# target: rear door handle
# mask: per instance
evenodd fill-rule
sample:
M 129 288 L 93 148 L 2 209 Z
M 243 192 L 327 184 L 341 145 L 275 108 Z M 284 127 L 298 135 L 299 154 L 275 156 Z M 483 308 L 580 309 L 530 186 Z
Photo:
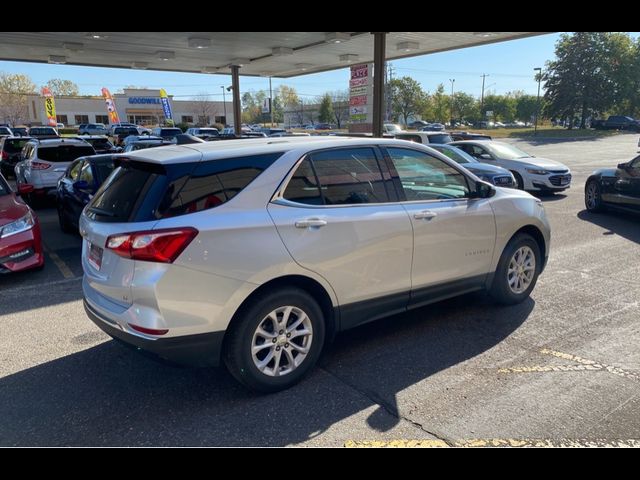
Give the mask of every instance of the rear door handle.
M 414 214 L 414 218 L 417 219 L 423 219 L 430 220 L 438 215 L 436 214 L 438 213 L 429 210 L 425 210 L 425 211 L 418 212 Z
M 327 225 L 327 221 L 321 219 L 313 218 L 309 218 L 311 219 L 300 220 L 295 222 L 295 227 L 298 228 L 321 227 Z

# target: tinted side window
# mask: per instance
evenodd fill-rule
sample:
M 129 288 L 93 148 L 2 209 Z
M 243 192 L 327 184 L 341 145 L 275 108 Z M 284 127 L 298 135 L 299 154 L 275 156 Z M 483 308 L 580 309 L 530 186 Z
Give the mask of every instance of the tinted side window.
M 401 181 L 407 201 L 453 199 L 469 197 L 470 191 L 465 176 L 460 172 L 439 159 L 420 151 L 400 148 L 387 148 L 388 152 Z
M 266 154 L 204 162 L 196 167 L 182 188 L 175 194 L 168 191 L 158 211 L 160 217 L 170 217 L 192 213 L 213 208 L 230 200 L 247 186 L 261 173 L 280 157 L 283 153 L 272 153 Z M 168 208 L 163 208 L 162 204 L 168 204 Z
M 309 157 L 306 157 L 301 163 L 290 180 L 284 192 L 283 197 L 288 200 L 299 203 L 313 205 L 322 205 L 323 202 L 317 182 L 317 179 Z
M 89 162 L 85 162 L 80 172 L 79 179 L 79 180 L 84 181 L 85 181 L 90 185 L 94 184 L 93 183 L 93 173 L 91 168 L 91 164 Z
M 339 149 L 313 153 L 311 157 L 321 189 L 325 205 L 361 204 L 366 203 L 380 203 L 389 201 L 385 188 L 384 180 L 373 149 L 367 148 L 354 148 L 350 149 Z

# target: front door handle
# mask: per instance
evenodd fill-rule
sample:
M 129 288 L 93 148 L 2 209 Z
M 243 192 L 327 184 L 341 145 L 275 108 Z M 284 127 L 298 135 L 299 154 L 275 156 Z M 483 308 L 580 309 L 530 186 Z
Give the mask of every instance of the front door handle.
M 430 220 L 438 215 L 436 214 L 438 213 L 429 210 L 425 210 L 425 211 L 418 212 L 414 214 L 414 218 L 417 219 L 423 219 Z
M 309 218 L 311 219 L 300 220 L 295 222 L 295 227 L 298 228 L 321 227 L 327 225 L 327 221 L 321 219 L 315 218 Z

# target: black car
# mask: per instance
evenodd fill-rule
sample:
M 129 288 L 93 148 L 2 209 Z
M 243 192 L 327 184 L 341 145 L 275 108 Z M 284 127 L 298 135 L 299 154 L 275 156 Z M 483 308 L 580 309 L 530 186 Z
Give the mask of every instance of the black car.
M 600 169 L 594 172 L 587 180 L 585 186 L 585 207 L 592 212 L 597 212 L 609 208 L 630 212 L 640 213 L 640 155 L 628 162 L 621 163 L 615 168 Z
M 480 162 L 470 155 L 462 150 L 452 145 L 440 144 L 429 144 L 428 146 L 445 155 L 474 174 L 482 180 L 497 186 L 512 188 L 516 188 L 515 180 L 511 172 L 501 167 L 487 164 Z
M 121 151 L 121 149 L 112 144 L 106 136 L 102 135 L 91 135 L 79 137 L 93 146 L 97 154 L 117 153 Z
M 14 176 L 14 168 L 16 164 L 22 160 L 21 154 L 23 146 L 33 137 L 4 137 L 0 138 L 0 173 L 7 178 L 10 176 Z
M 115 168 L 114 161 L 117 156 L 107 154 L 81 157 L 72 162 L 58 182 L 56 191 L 58 218 L 61 230 L 68 233 L 76 232 L 78 228 L 80 215 L 83 209 L 104 181 Z

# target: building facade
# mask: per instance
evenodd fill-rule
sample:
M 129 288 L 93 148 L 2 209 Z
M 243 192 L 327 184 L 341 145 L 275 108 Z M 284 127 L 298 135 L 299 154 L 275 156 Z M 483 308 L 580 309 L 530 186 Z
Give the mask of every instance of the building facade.
M 144 126 L 155 126 L 164 124 L 164 115 L 160 97 L 160 90 L 150 89 L 124 89 L 124 93 L 117 93 L 113 95 L 120 120 Z M 183 123 L 194 126 L 207 126 L 217 123 L 225 125 L 233 125 L 233 107 L 231 102 L 211 101 L 206 97 L 201 98 L 197 96 L 189 100 L 177 100 L 169 94 L 169 99 L 175 124 Z M 55 104 L 57 121 L 67 126 L 76 126 L 83 123 L 109 123 L 105 100 L 100 96 L 60 96 L 55 98 Z M 38 95 L 27 95 L 27 116 L 22 123 L 34 125 L 46 124 L 47 120 L 44 108 L 44 98 Z

